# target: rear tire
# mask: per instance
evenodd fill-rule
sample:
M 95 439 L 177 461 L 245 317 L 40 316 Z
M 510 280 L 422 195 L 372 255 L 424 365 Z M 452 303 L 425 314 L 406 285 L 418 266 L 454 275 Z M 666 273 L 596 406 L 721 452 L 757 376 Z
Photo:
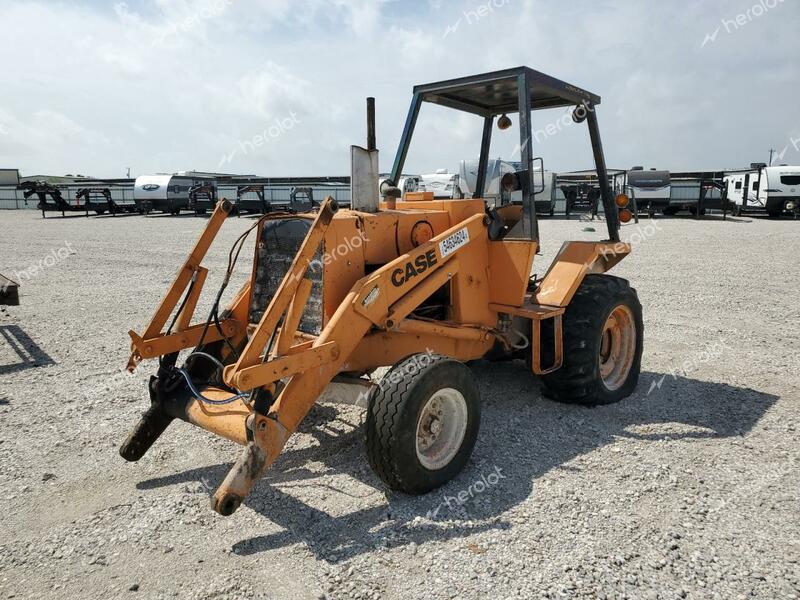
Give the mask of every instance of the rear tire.
M 561 368 L 541 378 L 546 396 L 556 401 L 589 405 L 611 404 L 631 395 L 638 382 L 643 344 L 643 327 L 641 306 L 636 293 L 626 280 L 608 275 L 589 274 L 585 277 L 564 314 L 563 331 L 564 362 Z
M 423 494 L 443 485 L 461 471 L 469 459 L 478 434 L 480 419 L 480 400 L 478 387 L 469 368 L 460 362 L 437 355 L 420 353 L 411 356 L 399 362 L 388 371 L 370 396 L 366 422 L 366 450 L 369 463 L 375 472 L 391 489 L 413 494 Z

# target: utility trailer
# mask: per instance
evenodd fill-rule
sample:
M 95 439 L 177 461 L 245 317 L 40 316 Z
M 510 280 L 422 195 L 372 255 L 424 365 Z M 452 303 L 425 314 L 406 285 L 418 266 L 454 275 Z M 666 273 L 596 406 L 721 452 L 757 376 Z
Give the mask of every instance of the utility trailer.
M 334 398 L 366 400 L 365 447 L 370 466 L 388 488 L 421 495 L 445 483 L 466 467 L 480 427 L 480 390 L 467 363 L 480 358 L 519 359 L 520 375 L 537 374 L 548 397 L 561 402 L 607 405 L 631 394 L 638 384 L 643 343 L 641 307 L 636 292 L 625 280 L 605 274 L 632 251 L 619 237 L 620 216 L 629 199 L 612 195 L 598 125 L 599 96 L 529 68 L 519 67 L 415 87 L 391 173 L 379 191 L 374 100 L 367 99 L 367 148 L 351 147 L 351 209 L 340 209 L 329 196 L 314 213 L 271 213 L 260 218 L 237 239 L 230 251 L 227 268 L 207 320 L 192 324 L 192 318 L 209 271 L 202 261 L 234 205 L 221 199 L 152 319 L 141 332 L 131 331 L 130 371 L 147 359 L 158 359 L 157 372 L 148 382 L 150 405 L 119 450 L 124 460 L 138 461 L 177 418 L 244 446 L 241 454 L 212 497 L 212 508 L 224 516 L 236 511 L 317 401 Z M 532 125 L 534 111 L 570 108 L 581 114 L 575 122 L 587 122 L 608 232 L 607 240 L 565 242 L 550 266 L 531 277 L 540 242 L 536 209 Z M 422 104 L 435 104 L 478 117 L 483 124 L 477 181 L 471 198 L 434 200 L 431 192 L 417 192 L 402 200 L 398 185 Z M 492 130 L 518 115 L 522 169 L 508 176 L 504 186 L 521 190 L 522 203 L 490 208 L 483 199 Z M 249 233 L 257 235 L 251 276 L 223 311 L 219 305 Z M 385 365 L 391 368 L 378 384 L 367 376 Z M 530 383 L 531 398 L 538 397 L 538 386 Z
M 321 204 L 314 199 L 314 189 L 310 186 L 295 186 L 290 189 L 289 204 L 289 211 L 294 212 L 307 212 L 319 207 Z
M 671 216 L 684 212 L 696 217 L 705 215 L 708 210 L 722 211 L 724 218 L 730 210 L 730 206 L 724 194 L 724 174 L 719 171 L 698 171 L 694 172 L 672 172 L 670 176 L 670 204 L 662 209 L 664 215 Z
M 189 207 L 197 215 L 202 215 L 213 208 L 217 200 L 217 188 L 215 183 L 211 182 L 202 182 L 191 187 L 189 191 Z
M 272 211 L 272 204 L 266 201 L 265 188 L 265 184 L 248 184 L 237 186 L 234 210 L 236 214 L 240 215 L 244 213 L 259 214 L 266 214 Z
M 72 204 L 64 198 L 62 189 L 43 180 L 27 181 L 17 184 L 17 189 L 23 191 L 23 196 L 26 206 L 29 198 L 35 195 L 38 199 L 37 207 L 42 213 L 42 218 L 46 218 L 46 212 L 60 212 L 63 218 L 67 212 L 80 212 L 85 211 L 83 207 L 77 204 Z
M 569 218 L 574 214 L 591 216 L 593 219 L 598 216 L 598 212 L 601 207 L 603 190 L 606 185 L 615 193 L 625 194 L 623 171 L 615 170 L 607 170 L 605 181 L 601 181 L 596 172 L 584 171 L 557 173 L 552 180 L 552 197 L 554 206 L 559 194 L 564 198 L 564 207 L 565 215 Z M 634 210 L 632 214 L 636 215 L 638 211 Z M 627 219 L 628 212 L 625 215 Z
M 88 188 L 81 188 L 75 193 L 75 197 L 78 204 L 82 203 L 87 217 L 90 211 L 98 215 L 102 215 L 108 212 L 113 216 L 120 214 L 132 213 L 137 212 L 136 203 L 130 200 L 126 201 L 114 200 L 112 194 L 111 188 L 107 187 L 101 187 Z

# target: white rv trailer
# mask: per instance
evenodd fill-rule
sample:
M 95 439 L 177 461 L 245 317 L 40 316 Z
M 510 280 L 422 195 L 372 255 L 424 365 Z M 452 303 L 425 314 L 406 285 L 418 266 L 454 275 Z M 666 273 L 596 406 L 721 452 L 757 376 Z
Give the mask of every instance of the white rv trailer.
M 190 210 L 189 190 L 195 185 L 210 180 L 205 178 L 180 175 L 160 174 L 157 175 L 143 175 L 136 178 L 134 188 L 134 199 L 139 213 L 148 213 L 152 211 L 157 211 L 177 215 L 182 210 Z
M 671 185 L 670 172 L 656 169 L 645 170 L 641 166 L 630 169 L 627 174 L 627 191 L 635 201 L 637 210 L 647 212 L 651 215 L 658 211 L 669 207 L 671 194 Z
M 785 213 L 800 214 L 800 166 L 769 166 L 757 163 L 751 165 L 751 169 L 739 172 L 730 172 L 726 174 L 725 179 L 728 200 L 736 215 L 746 212 L 764 212 L 771 217 L 777 217 Z
M 401 198 L 405 199 L 407 193 L 412 192 L 416 192 L 420 190 L 420 181 L 421 177 L 418 175 L 401 175 L 398 187 L 402 193 Z M 382 174 L 379 178 L 379 189 L 382 189 L 383 183 L 388 179 L 389 175 L 387 174 Z
M 515 161 L 507 161 L 500 159 L 489 159 L 487 164 L 486 181 L 483 198 L 491 204 L 500 205 L 502 194 L 500 188 L 500 181 L 505 173 L 514 173 L 522 170 L 522 163 Z M 554 194 L 553 185 L 555 173 L 534 169 L 534 178 L 536 211 L 541 214 L 548 213 L 553 214 L 555 203 L 558 199 L 564 200 L 563 194 L 558 189 Z M 459 178 L 461 190 L 466 198 L 472 198 L 477 184 L 478 160 L 461 160 L 459 167 Z M 522 193 L 518 191 L 510 194 L 508 202 L 522 202 Z
M 465 195 L 461 187 L 459 174 L 450 173 L 445 169 L 440 169 L 432 174 L 424 174 L 420 176 L 419 191 L 433 192 L 435 199 L 457 199 L 464 198 Z

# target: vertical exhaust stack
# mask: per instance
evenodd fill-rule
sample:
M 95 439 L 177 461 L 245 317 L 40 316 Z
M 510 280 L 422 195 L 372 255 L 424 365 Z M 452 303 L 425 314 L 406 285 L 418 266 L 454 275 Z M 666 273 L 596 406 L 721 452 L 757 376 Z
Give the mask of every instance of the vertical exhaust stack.
M 356 146 L 351 146 L 351 206 L 353 210 L 373 213 L 378 212 L 379 204 L 379 191 L 378 186 L 379 170 L 378 151 L 376 147 L 375 122 L 375 99 L 371 97 L 367 99 L 367 148 Z
M 375 97 L 367 97 L 367 149 L 370 151 L 376 150 L 376 138 L 375 115 Z

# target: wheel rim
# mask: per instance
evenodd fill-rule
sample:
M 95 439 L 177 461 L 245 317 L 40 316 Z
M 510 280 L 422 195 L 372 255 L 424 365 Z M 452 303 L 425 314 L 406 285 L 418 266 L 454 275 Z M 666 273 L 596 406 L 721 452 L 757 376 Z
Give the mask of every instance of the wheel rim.
M 633 364 L 636 348 L 636 325 L 631 309 L 623 305 L 619 305 L 613 309 L 606 321 L 601 336 L 599 359 L 600 372 L 601 378 L 606 388 L 613 391 L 621 387 L 627 379 Z
M 416 432 L 416 454 L 419 461 L 424 467 L 430 470 L 438 470 L 449 464 L 458 452 L 465 437 L 468 418 L 467 404 L 462 392 L 452 388 L 444 388 L 435 392 L 428 400 L 422 409 L 418 420 Z

